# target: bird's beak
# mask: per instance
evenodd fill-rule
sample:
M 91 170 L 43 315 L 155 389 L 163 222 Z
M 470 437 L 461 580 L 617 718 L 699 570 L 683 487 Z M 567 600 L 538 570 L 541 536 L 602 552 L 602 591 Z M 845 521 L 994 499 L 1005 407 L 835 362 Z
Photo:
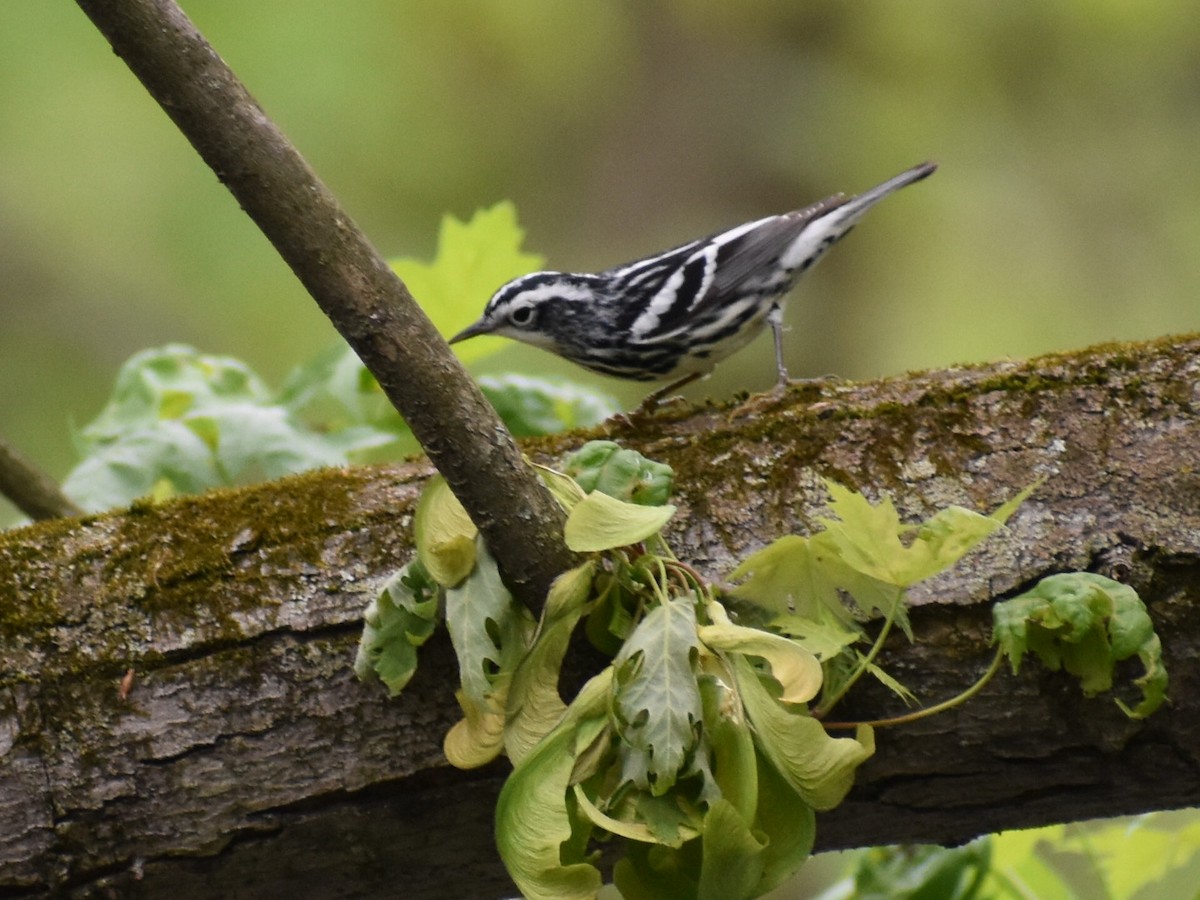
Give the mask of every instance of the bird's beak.
M 482 319 L 464 329 L 448 340 L 449 345 L 460 341 L 489 332 L 486 321 Z

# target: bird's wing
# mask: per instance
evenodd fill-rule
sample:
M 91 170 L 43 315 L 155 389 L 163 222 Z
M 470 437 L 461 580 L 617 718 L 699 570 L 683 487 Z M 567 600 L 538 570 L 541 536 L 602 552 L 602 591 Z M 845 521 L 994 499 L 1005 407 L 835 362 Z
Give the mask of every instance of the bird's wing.
M 602 274 L 610 278 L 614 292 L 625 301 L 615 326 L 637 342 L 651 342 L 672 338 L 687 328 L 692 319 L 736 293 L 752 278 L 773 275 L 779 258 L 812 221 L 847 202 L 840 194 L 796 211 L 749 222 L 644 259 L 613 268 Z
M 848 199 L 841 195 L 835 195 L 799 210 L 764 220 L 758 226 L 725 242 L 721 242 L 721 235 L 714 238 L 717 253 L 714 277 L 703 296 L 699 297 L 688 312 L 693 315 L 702 315 L 708 308 L 725 302 L 727 298 L 740 292 L 749 280 L 772 275 L 784 253 L 813 221 L 846 203 Z

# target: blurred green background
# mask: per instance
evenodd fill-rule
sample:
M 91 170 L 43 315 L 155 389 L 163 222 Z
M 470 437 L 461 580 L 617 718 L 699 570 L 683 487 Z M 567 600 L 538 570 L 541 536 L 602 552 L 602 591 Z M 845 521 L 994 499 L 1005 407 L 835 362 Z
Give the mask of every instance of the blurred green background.
M 476 208 L 512 198 L 528 231 L 527 247 L 562 269 L 593 270 L 839 191 L 857 192 L 927 157 L 942 164 L 936 177 L 890 200 L 806 279 L 789 308 L 788 356 L 794 376 L 836 373 L 855 378 L 1200 329 L 1200 14 L 1193 0 L 1135 4 L 1120 0 L 861 2 L 763 0 L 565 3 L 548 0 L 354 0 L 182 0 L 185 8 L 387 256 L 430 257 L 443 212 L 467 219 Z M 0 435 L 59 477 L 74 463 L 71 429 L 96 415 L 122 362 L 139 349 L 175 341 L 243 359 L 273 383 L 336 340 L 333 330 L 268 245 L 74 4 L 66 0 L 0 3 Z M 774 377 L 766 342 L 724 363 L 693 397 L 764 389 Z M 489 360 L 490 368 L 590 378 L 544 353 L 515 347 Z M 603 384 L 632 405 L 645 388 L 606 380 Z
M 558 3 L 542 0 L 484 0 L 328 3 L 315 0 L 185 0 L 184 7 L 387 256 L 430 256 L 443 212 L 467 218 L 474 209 L 511 197 L 528 231 L 527 246 L 557 268 L 591 270 L 624 261 L 744 220 L 796 207 L 836 191 L 857 192 L 927 157 L 942 164 L 937 176 L 886 202 L 807 279 L 790 304 L 788 350 L 793 374 L 859 377 L 1193 330 L 1200 326 L 1200 16 L 1193 1 L 927 2 Z M 273 383 L 337 337 L 269 246 L 73 3 L 0 3 L 0 434 L 60 477 L 73 462 L 70 429 L 95 416 L 122 361 L 139 349 L 175 340 L 243 359 Z M 768 342 L 728 361 L 693 397 L 767 388 L 774 376 Z M 539 351 L 515 349 L 493 358 L 492 367 L 588 377 Z M 632 403 L 645 388 L 608 381 L 606 387 Z

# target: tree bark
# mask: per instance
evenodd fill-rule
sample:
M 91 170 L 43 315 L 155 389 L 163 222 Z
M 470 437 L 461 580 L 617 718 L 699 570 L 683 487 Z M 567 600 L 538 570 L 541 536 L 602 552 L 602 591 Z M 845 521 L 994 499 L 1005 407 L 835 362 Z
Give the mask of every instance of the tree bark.
M 11 896 L 244 897 L 506 896 L 515 893 L 492 848 L 491 811 L 506 765 L 462 773 L 447 767 L 439 744 L 456 717 L 454 661 L 443 634 L 423 647 L 419 673 L 400 699 L 355 679 L 350 670 L 362 607 L 411 551 L 410 512 L 430 466 L 414 462 L 386 467 L 333 470 L 94 517 L 41 523 L 0 535 L 0 891 Z M 1127 721 L 1108 696 L 1085 701 L 1073 680 L 1027 661 L 1019 676 L 1003 674 L 964 708 L 883 733 L 846 804 L 817 820 L 822 849 L 904 841 L 958 842 L 992 830 L 1200 804 L 1200 419 L 1200 337 L 1110 347 L 1033 361 L 954 369 L 859 385 L 805 386 L 757 407 L 670 412 L 635 429 L 613 425 L 612 437 L 676 468 L 678 513 L 668 536 L 677 554 L 714 579 L 781 533 L 810 531 L 822 507 L 824 476 L 894 501 L 913 520 L 951 503 L 990 510 L 1025 486 L 1045 479 L 1003 532 L 947 575 L 914 593 L 917 645 L 892 642 L 887 664 L 928 704 L 966 687 L 988 665 L 989 602 L 1065 569 L 1098 571 L 1134 585 L 1151 609 L 1171 673 L 1170 704 L 1145 722 Z M 838 716 L 872 718 L 900 711 L 892 698 L 867 685 Z M 547 460 L 595 435 L 572 434 L 526 443 L 530 455 Z M 579 679 L 598 663 L 582 657 L 572 663 Z

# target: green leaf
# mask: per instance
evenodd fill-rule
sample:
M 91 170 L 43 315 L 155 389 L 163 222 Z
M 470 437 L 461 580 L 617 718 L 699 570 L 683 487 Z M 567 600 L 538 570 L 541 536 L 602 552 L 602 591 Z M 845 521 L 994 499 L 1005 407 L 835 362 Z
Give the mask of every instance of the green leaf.
M 874 506 L 862 495 L 831 481 L 825 481 L 831 496 L 829 508 L 836 518 L 820 519 L 827 529 L 822 536 L 845 563 L 856 571 L 890 585 L 905 588 L 946 569 L 1002 525 L 996 519 L 954 506 L 942 510 L 916 528 L 915 538 L 905 547 L 900 538 L 914 530 L 901 524 L 892 501 L 887 497 Z
M 196 408 L 183 419 L 184 424 L 208 439 L 224 484 L 233 485 L 280 478 L 288 474 L 315 468 L 343 465 L 349 461 L 348 450 L 366 449 L 390 441 L 390 437 L 368 429 L 342 430 L 334 440 L 331 435 L 319 434 L 303 428 L 280 406 L 243 403 L 226 403 Z
M 401 445 L 411 441 L 416 446 L 406 424 L 385 395 L 377 380 L 368 371 L 351 348 L 344 343 L 337 343 L 298 367 L 288 375 L 277 401 L 299 420 L 305 422 L 315 431 L 335 434 L 344 429 L 365 426 L 376 432 L 389 435 Z
M 439 599 L 436 587 L 417 562 L 411 562 L 390 578 L 364 612 L 364 628 L 353 668 L 360 679 L 379 677 L 394 697 L 404 688 L 415 672 L 417 664 L 417 650 L 431 635 L 435 627 Z
M 585 629 L 589 642 L 607 656 L 615 656 L 636 625 L 635 614 L 640 601 L 615 578 L 605 573 L 596 578 L 600 597 L 588 616 Z
M 672 505 L 648 507 L 620 501 L 598 491 L 587 495 L 569 513 L 564 533 L 567 546 L 577 552 L 603 551 L 637 543 L 659 532 L 677 509 Z
M 757 755 L 759 800 L 755 818 L 755 827 L 769 838 L 762 855 L 764 869 L 759 886 L 760 893 L 766 893 L 791 878 L 811 854 L 816 834 L 815 812 L 801 797 L 794 788 L 764 756 Z
M 273 478 L 308 469 L 344 465 L 394 440 L 393 436 L 372 427 L 336 428 L 311 426 L 275 400 L 255 373 L 235 360 L 202 354 L 188 347 L 173 345 L 136 354 L 122 367 L 111 398 L 97 418 L 79 433 L 79 443 L 86 456 L 64 482 L 64 490 L 86 509 L 100 509 L 123 504 L 145 495 L 164 496 Z
M 476 562 L 475 548 L 478 531 L 466 512 L 441 475 L 434 475 L 427 483 L 419 499 L 414 515 L 414 535 L 419 558 L 423 566 L 438 583 L 446 587 L 454 587 L 470 574 Z
M 755 834 L 733 805 L 722 799 L 711 805 L 704 818 L 702 840 L 702 860 L 697 898 L 701 900 L 740 900 L 760 896 L 758 889 L 764 871 L 763 840 Z
M 767 624 L 792 638 L 823 662 L 835 657 L 862 637 L 862 632 L 856 628 L 847 628 L 835 622 L 822 624 L 795 614 L 785 614 L 774 618 Z
M 645 843 L 633 843 L 627 847 L 625 856 L 616 863 L 613 871 L 614 883 L 623 900 L 694 900 L 697 896 L 697 875 L 694 856 L 689 845 L 679 850 Z
M 619 499 L 643 505 L 661 505 L 666 503 L 673 486 L 674 472 L 669 466 L 650 460 L 634 450 L 622 448 L 614 441 L 590 441 L 563 459 L 563 469 L 589 493 L 597 491 Z
M 912 846 L 874 848 L 864 855 L 854 878 L 854 897 L 866 900 L 971 900 L 979 896 L 979 889 L 990 868 L 990 839 L 985 837 L 960 847 Z
M 869 727 L 860 727 L 857 739 L 829 737 L 820 722 L 806 713 L 787 710 L 769 694 L 748 662 L 737 656 L 732 658 L 739 693 L 754 729 L 756 744 L 764 755 L 808 805 L 817 810 L 828 810 L 838 805 L 852 786 L 856 769 L 874 753 L 873 733 Z
M 620 410 L 613 398 L 593 388 L 567 381 L 552 381 L 516 374 L 503 374 L 479 378 L 479 386 L 515 437 L 527 437 L 551 434 L 571 429 L 584 428 L 598 424 Z
M 587 722 L 604 719 L 612 673 L 611 666 L 589 681 L 571 704 L 559 725 L 525 756 L 504 784 L 497 802 L 495 817 L 496 843 L 506 868 L 523 895 L 530 900 L 591 900 L 602 885 L 599 870 L 584 861 L 574 849 L 585 844 L 587 822 L 573 812 L 568 800 L 573 769 L 580 748 L 575 741 Z
M 736 652 L 765 659 L 771 667 L 772 674 L 782 687 L 781 700 L 791 703 L 804 703 L 816 696 L 822 685 L 822 669 L 819 661 L 812 653 L 787 638 L 758 629 L 745 627 L 733 624 L 720 603 L 712 602 L 708 606 L 709 618 L 714 624 L 699 627 L 697 631 L 700 641 L 715 649 Z
M 1148 716 L 1165 701 L 1168 677 L 1161 655 L 1161 645 L 1143 601 L 1131 587 L 1093 573 L 1066 573 L 1042 579 L 1031 591 L 993 606 L 994 638 L 1010 660 L 1015 674 L 1026 651 L 1034 652 L 1051 671 L 1063 668 L 1080 679 L 1083 690 L 1088 696 L 1111 689 L 1115 664 L 1136 655 L 1143 665 L 1144 674 L 1133 682 L 1142 691 L 1142 701 L 1132 709 L 1119 700 L 1118 704 L 1132 719 Z
M 838 580 L 845 568 L 837 563 L 835 554 L 815 545 L 807 538 L 795 535 L 785 535 L 745 559 L 730 576 L 733 580 L 747 579 L 732 590 L 733 595 L 778 616 L 793 613 L 802 619 L 820 624 L 837 623 L 850 625 L 852 617 L 840 598 Z
M 996 509 L 996 510 L 989 516 L 1004 525 L 1011 516 L 1035 491 L 1043 485 L 1046 479 L 1042 477 L 1023 489 L 1019 493 Z
M 543 263 L 542 257 L 520 251 L 525 232 L 518 226 L 515 208 L 511 202 L 503 201 L 488 209 L 479 209 L 466 224 L 447 214 L 442 220 L 436 257 L 431 263 L 407 258 L 392 260 L 391 265 L 443 335 L 451 335 L 477 319 L 486 302 L 502 284 L 515 277 L 539 269 Z M 465 363 L 492 354 L 502 346 L 498 338 L 481 337 L 455 345 L 454 349 Z
M 630 797 L 638 819 L 646 824 L 654 842 L 671 847 L 679 847 L 700 833 L 702 820 L 693 804 L 687 801 L 682 791 L 673 790 L 657 796 L 643 791 L 632 792 Z M 697 751 L 697 757 L 702 753 Z
M 152 427 L 132 430 L 115 442 L 97 445 L 65 478 L 62 485 L 64 493 L 86 510 L 96 511 L 128 504 L 137 498 L 150 495 L 163 481 L 172 487 L 168 494 L 195 493 L 222 485 L 222 481 L 210 447 L 186 425 L 174 420 L 166 420 Z
M 759 801 L 758 770 L 753 740 L 743 709 L 724 682 L 713 677 L 704 677 L 699 680 L 703 704 L 704 730 L 712 750 L 714 776 L 722 797 L 733 805 L 743 819 L 754 821 Z
M 263 404 L 271 402 L 270 392 L 260 378 L 245 364 L 233 358 L 203 354 L 186 345 L 173 344 L 139 352 L 124 363 L 118 373 L 110 399 L 98 417 L 82 429 L 80 437 L 90 446 L 119 439 L 131 429 L 151 426 L 162 420 L 175 420 L 196 409 L 217 402 L 246 402 Z
M 573 629 L 584 611 L 590 592 L 595 564 L 589 561 L 560 575 L 553 583 L 547 597 L 537 635 L 528 652 L 516 667 L 507 697 L 507 713 L 504 733 L 505 751 L 514 764 L 518 764 L 537 742 L 553 729 L 567 709 L 558 692 L 560 671 Z
M 702 718 L 702 704 L 694 666 L 695 656 L 699 649 L 693 600 L 682 598 L 654 607 L 641 621 L 614 661 L 615 675 L 613 704 L 617 721 L 617 732 L 622 740 L 622 779 L 659 796 L 672 787 L 697 737 L 697 730 Z
M 917 703 L 917 696 L 904 685 L 874 662 L 867 665 L 867 670 L 873 677 L 897 696 L 907 705 L 913 705 Z M 865 663 L 865 656 L 859 652 L 857 656 L 860 664 Z

